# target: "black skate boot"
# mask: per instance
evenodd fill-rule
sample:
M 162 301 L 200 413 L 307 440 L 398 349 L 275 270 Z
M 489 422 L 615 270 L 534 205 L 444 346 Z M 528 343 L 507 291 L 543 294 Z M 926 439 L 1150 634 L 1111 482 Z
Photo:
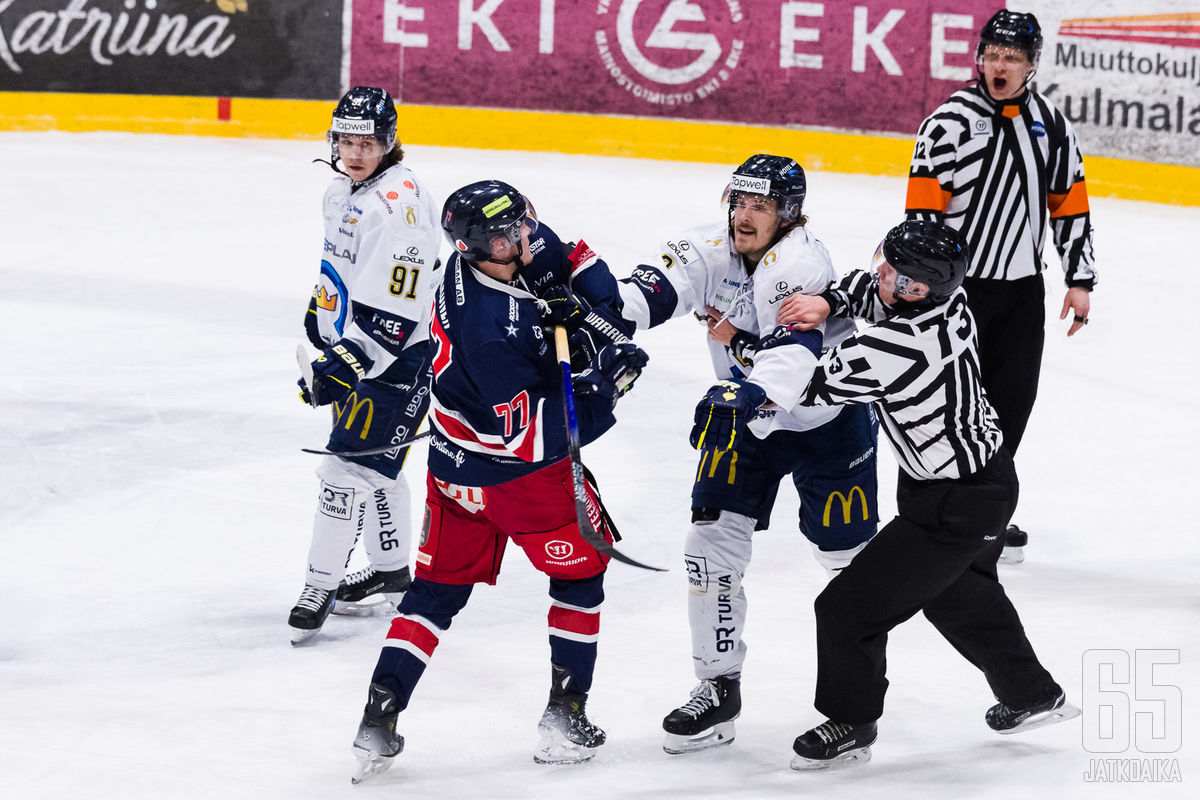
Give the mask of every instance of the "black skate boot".
M 1028 534 L 1015 525 L 1009 525 L 1004 532 L 1004 547 L 998 560 L 999 564 L 1014 565 L 1022 564 L 1025 559 L 1024 549 L 1028 542 Z
M 336 606 L 333 613 L 342 615 L 368 616 L 378 613 L 392 613 L 413 581 L 408 566 L 392 571 L 382 571 L 369 566 L 346 577 L 340 584 L 336 593 Z M 365 602 L 369 597 L 374 602 Z
M 315 636 L 320 630 L 328 616 L 334 603 L 334 591 L 317 588 L 311 585 L 306 585 L 296 605 L 291 610 L 288 623 L 293 630 L 292 645 L 300 644 Z
M 570 675 L 564 668 L 552 664 L 552 684 L 548 704 L 537 727 L 541 738 L 533 760 L 540 764 L 566 764 L 577 763 L 591 759 L 596 749 L 607 741 L 605 732 L 590 722 L 586 715 L 587 694 L 568 689 L 571 679 Z
M 369 688 L 368 701 L 353 746 L 354 755 L 359 761 L 358 770 L 351 780 L 353 784 L 357 784 L 386 770 L 392 765 L 394 757 L 404 750 L 404 738 L 395 732 L 399 709 L 394 693 L 379 684 L 372 683 Z
M 855 725 L 828 720 L 798 737 L 793 744 L 793 749 L 796 754 L 790 765 L 793 770 L 806 771 L 829 769 L 839 769 L 866 764 L 871 758 L 870 745 L 877 739 L 877 724 L 873 722 Z
M 667 734 L 664 740 L 663 749 L 667 754 L 679 754 L 697 751 L 732 743 L 735 737 L 734 720 L 741 714 L 740 679 L 720 676 L 714 679 L 703 679 L 692 691 L 689 701 L 666 716 L 663 722 L 663 727 Z
M 1066 702 L 1064 692 L 1060 690 L 1054 697 L 1040 701 L 1011 707 L 1000 702 L 989 708 L 985 715 L 985 719 L 989 727 L 1001 734 L 1011 734 L 1023 732 L 1073 718 L 1081 713 L 1079 709 Z

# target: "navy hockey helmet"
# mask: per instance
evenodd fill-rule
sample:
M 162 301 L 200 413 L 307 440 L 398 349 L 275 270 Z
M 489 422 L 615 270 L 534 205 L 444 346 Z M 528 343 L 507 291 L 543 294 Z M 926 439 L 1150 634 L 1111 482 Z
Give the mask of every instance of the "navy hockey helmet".
M 958 231 L 940 222 L 909 220 L 891 229 L 885 237 L 876 252 L 876 262 L 882 256 L 898 274 L 910 280 L 927 284 L 929 293 L 921 300 L 921 304 L 938 304 L 946 301 L 961 285 L 967 271 L 968 250 Z M 903 293 L 902 281 L 897 280 L 897 294 Z
M 989 45 L 1012 48 L 1024 52 L 1030 63 L 1029 78 L 1037 69 L 1043 44 L 1043 38 L 1041 28 L 1034 14 L 1000 9 L 983 26 L 976 52 L 977 66 L 982 70 L 982 61 L 985 49 Z
M 442 227 L 452 247 L 464 258 L 471 261 L 493 261 L 493 243 L 498 238 L 521 247 L 523 222 L 529 226 L 531 235 L 538 226 L 536 214 L 530 201 L 511 185 L 498 180 L 485 180 L 465 186 L 452 193 L 445 203 L 442 212 Z M 509 263 L 520 258 L 521 253 L 519 249 L 517 256 L 498 263 Z
M 383 155 L 392 150 L 395 144 L 397 125 L 397 114 L 392 98 L 386 90 L 376 87 L 356 86 L 348 91 L 341 99 L 333 112 L 331 124 L 327 137 L 331 147 L 331 160 L 335 162 L 339 159 L 338 143 L 342 135 L 369 136 L 377 140 L 381 146 L 378 155 Z
M 739 166 L 732 175 L 724 198 L 728 201 L 731 215 L 735 205 L 741 201 L 743 195 L 761 195 L 777 199 L 777 212 L 782 221 L 795 223 L 800 219 L 801 211 L 806 194 L 806 180 L 804 171 L 795 160 L 781 156 L 766 154 L 755 154 Z

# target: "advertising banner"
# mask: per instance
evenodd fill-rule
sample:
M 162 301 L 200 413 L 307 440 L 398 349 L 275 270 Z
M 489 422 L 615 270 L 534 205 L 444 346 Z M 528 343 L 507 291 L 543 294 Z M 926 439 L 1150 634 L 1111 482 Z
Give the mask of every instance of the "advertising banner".
M 350 82 L 384 85 L 408 103 L 679 118 L 764 125 L 824 127 L 856 131 L 913 134 L 923 118 L 974 74 L 973 49 L 979 27 L 1002 3 L 991 0 L 627 0 L 355 0 L 352 26 Z
M 1200 167 L 1200 3 L 1165 0 L 1112 0 L 1064 4 L 1047 0 L 1029 0 L 1025 7 L 1037 15 L 1046 37 L 1036 87 L 1054 103 L 1074 125 L 1086 154 Z
M 0 91 L 225 96 L 329 100 L 340 95 L 343 0 L 34 0 L 0 0 Z

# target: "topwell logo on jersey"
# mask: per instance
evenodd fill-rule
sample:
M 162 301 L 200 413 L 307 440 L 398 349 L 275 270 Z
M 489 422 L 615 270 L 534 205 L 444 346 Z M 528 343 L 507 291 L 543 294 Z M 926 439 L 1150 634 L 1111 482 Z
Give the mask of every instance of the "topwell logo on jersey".
M 745 19 L 739 0 L 599 0 L 597 6 L 598 26 L 594 33 L 596 48 L 605 69 L 618 85 L 638 99 L 655 106 L 670 107 L 688 104 L 712 95 L 729 81 L 741 60 L 746 40 L 741 31 Z

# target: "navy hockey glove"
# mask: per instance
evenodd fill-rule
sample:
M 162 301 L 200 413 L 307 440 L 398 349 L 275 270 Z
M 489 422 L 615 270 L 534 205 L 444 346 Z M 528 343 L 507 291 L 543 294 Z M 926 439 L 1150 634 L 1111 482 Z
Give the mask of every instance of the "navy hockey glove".
M 363 378 L 371 363 L 356 345 L 344 340 L 339 343 L 322 351 L 321 355 L 312 363 L 314 386 L 308 388 L 308 393 L 316 399 L 316 405 L 321 406 L 344 400 L 350 393 L 358 381 Z M 301 398 L 305 400 L 305 393 L 302 386 Z
M 317 316 L 317 300 L 315 292 L 310 299 L 305 315 L 304 325 L 306 336 L 311 344 L 316 348 L 323 349 L 328 346 L 320 335 L 319 330 Z
M 583 323 L 590 308 L 588 303 L 571 292 L 568 287 L 561 285 L 551 285 L 541 293 L 542 321 L 545 326 L 564 326 L 569 333 L 576 331 Z
M 688 440 L 694 448 L 714 447 L 718 450 L 729 450 L 735 446 L 737 437 L 743 433 L 746 426 L 757 410 L 767 400 L 765 391 L 754 383 L 736 380 L 725 380 L 714 385 L 696 407 L 693 427 Z
M 648 362 L 648 354 L 631 342 L 620 344 L 607 344 L 599 351 L 593 365 L 573 378 L 572 384 L 577 395 L 595 394 L 608 397 L 614 405 L 617 399 L 629 390 Z

